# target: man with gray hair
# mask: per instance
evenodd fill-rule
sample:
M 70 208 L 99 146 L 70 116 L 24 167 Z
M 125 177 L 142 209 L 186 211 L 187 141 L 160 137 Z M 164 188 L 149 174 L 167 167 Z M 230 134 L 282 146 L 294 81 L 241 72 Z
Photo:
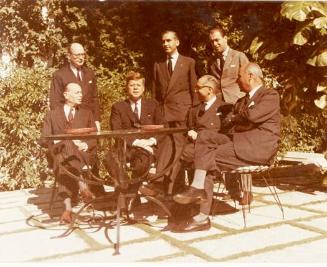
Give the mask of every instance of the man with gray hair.
M 278 143 L 280 139 L 280 117 L 279 94 L 274 90 L 265 88 L 263 80 L 263 75 L 259 66 L 254 63 L 249 63 L 241 68 L 238 79 L 239 85 L 246 94 L 243 98 L 239 99 L 234 106 L 233 111 L 224 121 L 224 126 L 229 128 L 227 135 L 203 131 L 198 136 L 195 148 L 195 157 L 194 161 L 195 169 L 194 179 L 189 189 L 182 193 L 174 196 L 174 200 L 180 204 L 199 203 L 206 201 L 211 196 L 204 190 L 206 180 L 209 178 L 211 171 L 230 171 L 242 166 L 253 165 L 270 164 L 278 150 Z M 210 221 L 208 215 L 199 213 L 192 220 L 183 230 L 187 232 L 193 231 L 206 230 L 210 228 Z M 241 205 L 249 204 L 253 198 L 251 192 L 244 192 L 243 198 L 239 196 L 240 191 L 230 192 L 239 201 Z

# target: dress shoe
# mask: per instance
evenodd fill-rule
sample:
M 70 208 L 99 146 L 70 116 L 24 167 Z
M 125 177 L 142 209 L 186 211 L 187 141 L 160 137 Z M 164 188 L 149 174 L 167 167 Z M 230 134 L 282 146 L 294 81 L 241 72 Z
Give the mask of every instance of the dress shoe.
M 205 190 L 203 189 L 198 189 L 193 187 L 189 187 L 185 192 L 174 195 L 173 200 L 178 203 L 181 204 L 187 204 L 194 203 L 199 204 L 207 200 Z
M 81 193 L 81 197 L 83 201 L 84 202 L 86 203 L 91 201 L 91 200 L 95 198 L 95 197 L 92 192 L 88 189 L 83 189 L 85 190 L 81 190 L 80 195 Z
M 144 184 L 140 186 L 140 188 L 138 190 L 140 193 L 146 196 L 155 196 L 159 194 L 163 194 L 165 193 L 164 186 L 162 182 L 155 182 L 145 185 Z
M 64 224 L 65 223 L 69 224 L 72 223 L 72 211 L 70 210 L 65 210 L 62 214 L 60 220 L 60 224 Z
M 244 190 L 243 197 L 240 198 L 239 203 L 241 205 L 250 205 L 252 203 L 253 199 L 253 194 L 251 192 L 245 191 Z
M 176 231 L 172 230 L 172 232 L 191 232 L 200 231 L 209 230 L 211 226 L 211 223 L 209 218 L 206 219 L 202 221 L 198 222 L 192 219 L 191 221 L 186 224 L 184 228 L 180 228 Z

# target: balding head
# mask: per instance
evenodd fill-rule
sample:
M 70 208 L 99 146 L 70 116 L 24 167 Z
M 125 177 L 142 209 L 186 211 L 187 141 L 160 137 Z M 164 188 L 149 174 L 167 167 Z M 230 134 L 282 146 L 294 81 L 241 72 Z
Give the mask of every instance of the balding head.
M 219 81 L 213 76 L 209 75 L 205 75 L 198 79 L 196 86 L 195 92 L 198 93 L 199 99 L 206 102 L 208 101 L 215 96 L 216 96 L 221 99 L 221 94 L 220 85 Z
M 212 88 L 214 94 L 218 94 L 216 93 L 220 92 L 220 84 L 219 82 L 214 76 L 210 75 L 204 75 L 198 79 L 198 83 L 197 84 L 201 86 L 207 86 Z
M 81 68 L 85 62 L 86 53 L 83 47 L 80 43 L 72 43 L 68 48 L 68 59 L 71 64 L 75 67 L 77 68 Z
M 241 67 L 239 74 L 238 81 L 239 84 L 242 90 L 247 93 L 251 91 L 253 87 L 254 88 L 263 84 L 263 74 L 261 69 L 258 64 L 251 62 L 249 62 L 249 63 Z

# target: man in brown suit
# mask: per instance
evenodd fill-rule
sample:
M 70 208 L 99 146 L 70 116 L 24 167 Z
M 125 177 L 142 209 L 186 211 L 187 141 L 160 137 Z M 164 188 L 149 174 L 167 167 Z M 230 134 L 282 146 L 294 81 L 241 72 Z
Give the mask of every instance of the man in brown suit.
M 227 41 L 227 36 L 221 27 L 216 27 L 212 29 L 211 28 L 209 36 L 211 45 L 213 49 L 213 54 L 208 63 L 208 73 L 216 77 L 220 82 L 223 95 L 223 100 L 228 103 L 235 104 L 238 99 L 244 96 L 244 94 L 240 89 L 237 80 L 240 68 L 249 62 L 245 54 L 239 51 L 233 49 L 229 47 Z
M 198 103 L 197 97 L 194 93 L 194 89 L 197 81 L 195 70 L 195 63 L 194 59 L 179 54 L 178 49 L 180 42 L 176 32 L 172 31 L 165 31 L 162 35 L 162 45 L 166 55 L 164 59 L 154 64 L 153 85 L 152 92 L 153 96 L 159 103 L 163 111 L 165 123 L 167 127 L 185 127 L 187 114 L 191 107 Z M 178 133 L 173 135 L 173 138 L 168 137 L 163 140 L 162 144 L 159 148 L 158 155 L 157 174 L 160 173 L 168 166 L 173 154 L 177 155 L 180 154 L 182 149 L 185 138 L 183 134 Z
M 53 76 L 50 88 L 50 109 L 53 110 L 59 106 L 63 106 L 65 102 L 65 99 L 63 94 L 66 86 L 69 83 L 77 83 L 81 86 L 83 95 L 83 99 L 81 105 L 82 108 L 91 110 L 93 114 L 98 131 L 100 128 L 100 112 L 99 101 L 96 83 L 96 78 L 94 72 L 89 68 L 85 66 L 86 54 L 84 49 L 82 45 L 78 43 L 72 43 L 69 47 L 67 56 L 69 63 L 54 73 Z
M 63 160 L 61 163 L 69 170 L 77 176 L 81 175 L 82 169 L 88 168 L 96 163 L 96 140 L 89 139 L 87 140 L 79 140 L 47 141 L 41 138 L 45 136 L 56 134 L 64 134 L 66 129 L 87 128 L 96 128 L 92 112 L 90 110 L 79 107 L 82 101 L 82 90 L 80 85 L 76 83 L 68 83 L 65 88 L 63 95 L 65 99 L 65 104 L 47 113 L 42 129 L 40 142 L 42 146 L 49 147 L 54 144 L 57 147 L 54 156 L 58 157 L 60 153 Z M 93 197 L 93 193 L 89 190 L 87 185 L 83 183 L 79 183 L 71 177 L 59 172 L 58 166 L 53 166 L 59 186 L 58 195 L 62 198 L 65 205 L 65 210 L 61 217 L 60 221 L 70 223 L 72 220 L 72 200 L 77 199 L 78 191 L 80 188 L 81 194 L 84 198 L 89 199 Z
M 183 193 L 174 196 L 174 200 L 180 204 L 199 203 L 208 200 L 204 187 L 206 176 L 210 175 L 210 171 L 232 170 L 238 167 L 250 165 L 267 164 L 271 163 L 278 149 L 278 144 L 280 137 L 280 117 L 279 96 L 277 92 L 271 89 L 265 89 L 263 82 L 263 75 L 259 66 L 254 63 L 249 63 L 241 68 L 238 81 L 241 87 L 246 94 L 243 98 L 239 99 L 235 105 L 233 113 L 226 119 L 227 123 L 232 127 L 227 135 L 219 134 L 215 134 L 203 131 L 198 137 L 195 150 L 195 170 L 194 179 L 191 186 L 188 190 Z M 185 227 L 184 231 L 195 231 L 210 229 L 210 221 L 207 214 L 200 213 Z M 252 200 L 252 196 L 246 198 Z M 245 202 L 241 198 L 240 202 Z

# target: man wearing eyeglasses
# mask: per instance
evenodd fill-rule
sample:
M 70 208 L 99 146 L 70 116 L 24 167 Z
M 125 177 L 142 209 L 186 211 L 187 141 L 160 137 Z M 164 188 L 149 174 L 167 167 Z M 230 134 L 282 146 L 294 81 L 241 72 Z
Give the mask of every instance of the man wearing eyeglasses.
M 89 68 L 85 66 L 86 58 L 86 54 L 84 49 L 82 45 L 78 43 L 73 43 L 68 47 L 67 56 L 68 60 L 68 64 L 63 67 L 54 73 L 53 76 L 50 88 L 50 109 L 53 110 L 59 106 L 63 106 L 65 102 L 64 95 L 63 96 L 65 86 L 70 83 L 78 83 L 82 87 L 83 99 L 80 107 L 91 110 L 93 114 L 95 120 L 96 126 L 98 131 L 100 131 L 100 111 L 98 93 L 97 94 L 96 78 L 94 72 Z

